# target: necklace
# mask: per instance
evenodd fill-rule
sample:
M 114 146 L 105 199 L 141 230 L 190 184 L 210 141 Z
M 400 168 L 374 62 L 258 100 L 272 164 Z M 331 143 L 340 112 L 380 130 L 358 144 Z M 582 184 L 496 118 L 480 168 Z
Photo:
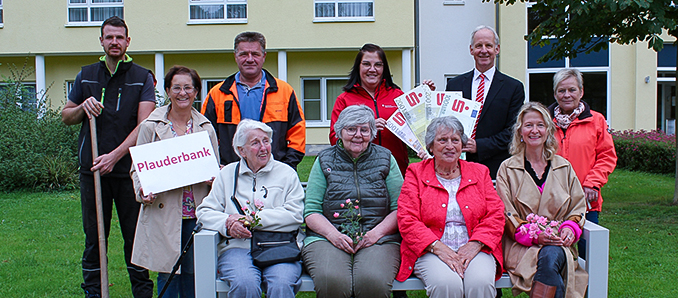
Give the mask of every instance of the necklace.
M 446 177 L 447 176 L 455 175 L 459 169 L 459 166 L 456 167 L 451 170 L 452 171 L 446 172 L 442 171 L 435 167 L 435 171 L 438 175 Z

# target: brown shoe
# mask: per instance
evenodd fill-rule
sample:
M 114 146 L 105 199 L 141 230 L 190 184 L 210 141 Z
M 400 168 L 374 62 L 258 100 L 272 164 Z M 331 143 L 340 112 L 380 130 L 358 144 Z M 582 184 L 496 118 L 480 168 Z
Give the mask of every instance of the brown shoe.
M 552 298 L 555 296 L 556 290 L 556 286 L 549 286 L 540 282 L 537 281 L 533 281 L 532 288 L 529 297 L 532 298 Z

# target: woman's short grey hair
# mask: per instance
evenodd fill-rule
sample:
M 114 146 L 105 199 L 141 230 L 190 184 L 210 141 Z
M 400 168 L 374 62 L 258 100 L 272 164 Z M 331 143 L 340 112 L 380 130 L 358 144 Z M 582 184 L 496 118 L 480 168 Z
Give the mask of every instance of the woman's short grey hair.
M 555 94 L 558 85 L 563 81 L 572 77 L 576 79 L 579 89 L 583 89 L 583 78 L 582 74 L 578 69 L 572 68 L 565 68 L 560 70 L 554 75 L 553 80 L 553 90 Z
M 462 124 L 456 117 L 452 116 L 447 116 L 443 117 L 434 118 L 428 126 L 426 130 L 425 138 L 426 148 L 429 153 L 432 154 L 432 147 L 439 130 L 441 129 L 446 130 L 451 130 L 453 134 L 455 133 L 459 135 L 461 139 L 463 146 L 466 146 L 469 137 L 464 134 L 464 129 Z
M 352 105 L 345 108 L 340 114 L 334 126 L 336 136 L 340 139 L 342 135 L 341 132 L 344 128 L 358 125 L 363 124 L 368 124 L 371 130 L 370 141 L 372 141 L 376 136 L 377 131 L 375 121 L 375 115 L 373 110 L 365 105 Z
M 233 138 L 233 143 L 232 145 L 235 152 L 241 159 L 242 157 L 239 152 L 238 148 L 244 146 L 248 140 L 249 133 L 254 130 L 259 129 L 265 132 L 270 139 L 272 139 L 273 130 L 267 125 L 261 122 L 255 120 L 247 119 L 243 119 L 237 126 L 235 134 Z

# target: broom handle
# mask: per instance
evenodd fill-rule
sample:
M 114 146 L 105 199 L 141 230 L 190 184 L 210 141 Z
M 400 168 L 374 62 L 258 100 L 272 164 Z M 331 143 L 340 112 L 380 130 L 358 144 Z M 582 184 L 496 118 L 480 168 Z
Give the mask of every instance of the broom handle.
M 100 171 L 94 171 L 94 180 L 96 204 L 99 251 L 101 286 L 101 298 L 109 298 L 108 276 L 105 232 L 104 225 L 103 206 L 101 188 L 101 182 Z M 94 161 L 98 156 L 98 145 L 96 127 L 96 117 L 92 117 L 89 119 L 90 123 L 90 130 L 92 150 L 92 160 Z

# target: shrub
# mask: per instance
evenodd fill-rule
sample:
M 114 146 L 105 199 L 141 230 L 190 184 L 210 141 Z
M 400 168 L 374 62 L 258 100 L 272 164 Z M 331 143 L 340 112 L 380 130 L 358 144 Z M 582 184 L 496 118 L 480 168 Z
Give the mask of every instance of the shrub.
M 11 74 L 10 78 L 3 78 L 6 84 L 0 92 L 0 190 L 5 191 L 28 188 L 47 189 L 73 189 L 78 185 L 77 169 L 77 139 L 78 127 L 69 127 L 62 123 L 59 111 L 49 109 L 49 100 L 43 95 L 36 94 L 28 89 L 21 83 L 31 72 L 25 65 L 20 69 L 10 65 Z
M 674 174 L 676 167 L 676 139 L 675 135 L 668 135 L 660 130 L 644 131 L 646 130 L 633 131 L 629 130 L 623 131 L 614 131 L 613 129 L 612 134 L 618 159 L 617 163 L 617 167 L 629 170 L 655 173 Z

